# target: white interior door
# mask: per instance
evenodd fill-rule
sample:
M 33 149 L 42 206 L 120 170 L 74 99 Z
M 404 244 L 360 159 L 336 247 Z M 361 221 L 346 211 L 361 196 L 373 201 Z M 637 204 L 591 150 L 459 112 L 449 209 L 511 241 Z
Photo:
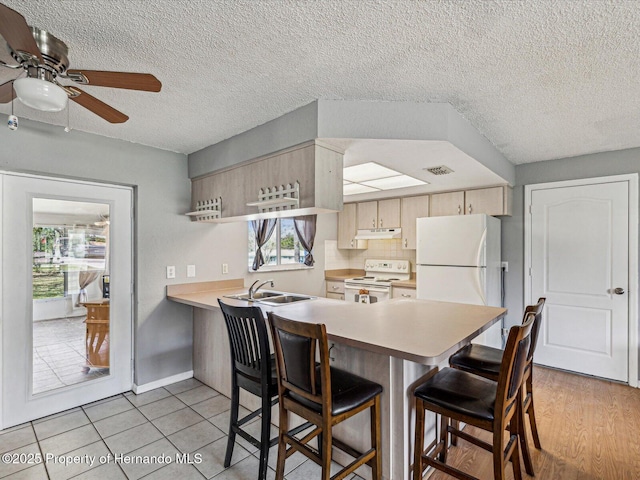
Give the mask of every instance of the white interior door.
M 0 176 L 2 183 L 2 248 L 1 389 L 2 395 L 0 429 L 64 410 L 132 389 L 132 190 L 128 188 L 6 174 Z
M 530 295 L 526 302 L 533 303 L 540 297 L 546 297 L 546 304 L 535 359 L 536 363 L 616 380 L 628 381 L 629 349 L 629 183 L 625 181 L 606 183 L 533 189 L 530 196 Z

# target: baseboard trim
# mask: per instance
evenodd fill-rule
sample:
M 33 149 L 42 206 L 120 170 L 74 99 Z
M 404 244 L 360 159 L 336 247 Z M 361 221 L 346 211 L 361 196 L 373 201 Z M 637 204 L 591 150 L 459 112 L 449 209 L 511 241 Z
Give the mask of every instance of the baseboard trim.
M 132 389 L 135 394 L 139 394 L 158 388 L 191 378 L 193 377 L 194 372 L 192 370 L 178 374 L 158 380 L 141 385 L 134 384 Z

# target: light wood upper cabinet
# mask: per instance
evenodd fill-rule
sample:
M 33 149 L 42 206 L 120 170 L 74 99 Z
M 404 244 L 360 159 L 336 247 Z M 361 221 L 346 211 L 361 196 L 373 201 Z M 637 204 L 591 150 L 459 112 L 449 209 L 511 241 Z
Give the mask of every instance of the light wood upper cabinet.
M 357 206 L 357 229 L 370 229 L 378 227 L 378 201 L 371 201 L 369 202 L 364 202 L 356 204 Z
M 465 214 L 469 214 L 484 213 L 488 215 L 511 215 L 511 205 L 512 189 L 509 187 L 494 187 L 474 190 L 469 190 L 465 191 Z
M 402 240 L 402 249 L 416 249 L 416 218 L 429 217 L 429 206 L 430 202 L 428 194 L 423 196 L 407 197 L 401 199 L 401 218 Z
M 459 215 L 482 213 L 493 216 L 506 215 L 511 215 L 512 193 L 512 188 L 507 186 L 501 186 L 487 188 L 443 193 L 431 194 L 430 216 Z
M 356 240 L 354 239 L 357 229 L 356 217 L 357 219 L 357 204 L 354 203 L 350 204 L 344 204 L 343 210 L 338 213 L 338 249 L 366 249 L 368 244 L 366 240 Z
M 378 201 L 378 223 L 377 228 L 397 228 L 401 227 L 400 201 L 399 197 L 398 198 L 390 199 Z
M 400 198 L 389 199 L 377 201 L 363 202 L 357 204 L 357 223 L 358 229 L 387 228 L 396 228 L 400 227 Z
M 278 207 L 282 211 L 291 210 L 291 216 L 300 215 L 296 210 L 304 209 L 302 213 L 321 213 L 329 211 L 338 211 L 342 210 L 343 188 L 342 181 L 343 155 L 314 141 L 312 141 L 215 172 L 192 180 L 191 210 L 195 210 L 199 202 L 222 198 L 221 217 L 215 222 L 238 221 L 246 221 L 247 217 L 259 214 L 265 218 L 279 216 L 279 212 L 260 213 L 258 206 L 249 204 L 258 202 L 260 189 L 274 188 L 299 183 L 299 197 L 297 207 Z
M 430 204 L 430 216 L 464 215 L 465 191 L 457 191 L 455 192 L 450 192 L 434 194 L 431 195 Z

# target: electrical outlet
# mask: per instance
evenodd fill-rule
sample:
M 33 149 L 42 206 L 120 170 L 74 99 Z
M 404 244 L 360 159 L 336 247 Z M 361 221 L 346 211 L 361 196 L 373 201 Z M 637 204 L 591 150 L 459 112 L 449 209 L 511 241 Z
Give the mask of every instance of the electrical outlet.
M 228 264 L 224 263 L 222 265 L 222 274 L 227 274 L 229 273 Z
M 195 277 L 196 275 L 196 266 L 194 265 L 187 265 L 187 277 L 190 278 Z
M 166 277 L 167 279 L 171 279 L 175 278 L 176 274 L 175 266 L 167 266 L 166 269 Z
M 501 262 L 502 270 L 503 268 L 504 272 L 508 272 L 508 262 L 502 261 L 504 262 Z

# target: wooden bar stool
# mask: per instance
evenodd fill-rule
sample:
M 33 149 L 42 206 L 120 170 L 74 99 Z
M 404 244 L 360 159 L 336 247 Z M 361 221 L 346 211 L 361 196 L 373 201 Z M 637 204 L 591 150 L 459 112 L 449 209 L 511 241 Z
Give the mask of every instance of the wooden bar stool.
M 230 343 L 232 373 L 231 410 L 227 447 L 224 463 L 225 468 L 229 467 L 237 433 L 260 450 L 258 480 L 266 479 L 269 448 L 277 443 L 277 436 L 270 440 L 271 408 L 278 400 L 277 381 L 274 361 L 271 356 L 266 323 L 261 310 L 257 307 L 236 307 L 225 304 L 218 300 L 224 316 Z M 241 388 L 261 398 L 261 407 L 243 418 L 238 420 L 239 406 L 239 388 Z M 255 438 L 240 427 L 261 414 L 262 419 L 260 440 Z
M 503 350 L 481 345 L 469 344 L 458 351 L 449 358 L 449 363 L 451 367 L 497 381 L 499 375 L 503 353 Z M 529 313 L 535 313 L 535 318 L 531 334 L 531 341 L 524 374 L 522 395 L 523 401 L 523 411 L 528 413 L 534 444 L 537 449 L 541 449 L 541 445 L 538 432 L 535 416 L 533 397 L 533 384 L 532 377 L 533 357 L 535 350 L 542 317 L 542 313 L 546 299 L 542 296 L 535 305 L 527 306 L 524 313 L 523 322 Z M 533 476 L 534 472 L 527 442 L 525 430 L 522 428 L 520 440 L 526 472 Z M 455 445 L 455 437 L 451 439 Z
M 322 480 L 338 480 L 344 478 L 365 463 L 371 467 L 373 480 L 381 480 L 380 394 L 384 391 L 380 385 L 350 373 L 329 366 L 329 354 L 325 325 L 299 322 L 286 319 L 271 313 L 268 314 L 276 356 L 280 405 L 279 409 L 280 423 L 276 480 L 283 480 L 285 460 L 297 450 L 322 467 Z M 367 409 L 370 409 L 371 429 L 371 448 L 363 453 L 332 437 L 333 426 Z M 293 412 L 314 424 L 316 428 L 300 439 L 294 437 L 294 433 L 288 429 L 288 412 Z M 330 471 L 333 446 L 356 458 L 350 464 L 331 477 Z M 318 436 L 319 449 L 309 446 L 308 442 Z M 318 349 L 320 362 L 316 364 L 316 349 Z
M 414 395 L 416 399 L 416 418 L 413 480 L 422 480 L 423 464 L 425 464 L 459 479 L 470 480 L 474 477 L 446 463 L 449 433 L 457 436 L 491 452 L 493 456 L 494 479 L 504 480 L 506 463 L 512 461 L 515 480 L 521 480 L 519 434 L 523 427 L 517 404 L 522 401 L 522 384 L 530 343 L 530 336 L 535 314 L 529 313 L 523 325 L 511 327 L 502 361 L 498 381 L 492 381 L 479 376 L 448 367 L 440 371 L 416 388 Z M 424 435 L 425 409 L 441 415 L 441 426 L 439 439 L 433 448 L 424 452 Z M 449 424 L 449 419 L 465 423 L 493 433 L 493 444 L 487 443 Z M 504 431 L 510 425 L 509 438 L 505 446 Z

